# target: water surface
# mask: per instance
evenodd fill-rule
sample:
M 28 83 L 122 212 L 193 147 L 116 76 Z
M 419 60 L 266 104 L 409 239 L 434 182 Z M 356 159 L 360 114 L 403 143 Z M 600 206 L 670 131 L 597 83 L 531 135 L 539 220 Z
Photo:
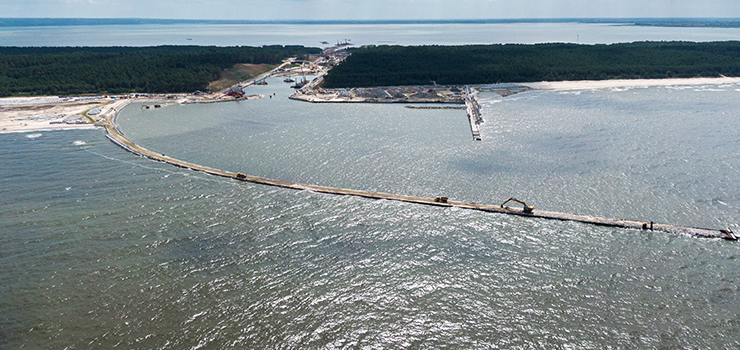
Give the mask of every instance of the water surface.
M 0 146 L 17 151 L 0 153 L 4 166 L 0 180 L 3 198 L 15 198 L 0 204 L 3 229 L 0 254 L 1 336 L 3 347 L 54 348 L 118 347 L 135 348 L 335 348 L 340 347 L 423 348 L 593 348 L 735 348 L 738 341 L 737 247 L 733 242 L 496 215 L 478 212 L 318 194 L 248 184 L 202 174 L 138 158 L 105 140 L 99 131 L 48 132 L 32 140 L 21 134 L 0 134 Z
M 274 188 L 215 177 L 136 157 L 106 140 L 101 129 L 20 134 L 0 134 L 0 324 L 0 348 L 130 348 L 134 349 L 263 348 L 358 348 L 663 349 L 667 348 L 736 349 L 740 342 L 738 243 L 657 232 L 617 229 Z M 155 110 L 125 109 L 118 119 L 124 134 L 146 147 L 191 162 L 266 177 L 331 186 L 493 203 L 515 196 L 540 209 L 718 228 L 736 227 L 740 219 L 738 86 L 661 87 L 565 92 L 535 91 L 504 98 L 483 94 L 482 142 L 473 142 L 463 110 L 409 110 L 400 105 L 319 105 L 288 101 L 288 84 L 270 80 L 270 85 L 251 87 L 249 93 L 275 94 L 272 98 L 210 105 L 172 106 Z M 726 40 L 737 36 L 736 29 L 619 27 L 571 24 L 497 25 L 255 26 L 131 26 L 0 29 L 0 45 L 126 45 L 193 44 L 221 45 L 306 44 L 350 38 L 356 43 L 426 44 L 560 41 L 613 42 L 640 40 Z
M 0 27 L 0 46 L 146 46 L 169 45 L 215 45 L 220 46 L 303 45 L 313 47 L 325 47 L 321 42 L 326 41 L 332 45 L 347 39 L 356 46 L 367 45 L 451 45 L 476 44 L 565 42 L 590 44 L 644 41 L 724 41 L 740 39 L 740 28 L 698 28 L 648 27 L 624 25 L 576 23 L 461 23 L 455 24 L 433 23 L 418 23 L 414 24 L 173 24 L 70 26 L 48 27 Z

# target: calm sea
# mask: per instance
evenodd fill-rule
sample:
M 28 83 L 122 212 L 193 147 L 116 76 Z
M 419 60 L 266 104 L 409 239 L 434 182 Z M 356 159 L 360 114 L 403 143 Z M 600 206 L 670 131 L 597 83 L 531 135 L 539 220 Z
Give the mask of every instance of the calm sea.
M 450 24 L 419 23 L 415 24 L 230 24 L 114 25 L 41 27 L 0 27 L 0 46 L 135 46 L 180 45 L 254 46 L 278 44 L 285 45 L 302 45 L 314 47 L 324 47 L 324 41 L 332 45 L 346 40 L 355 45 L 445 45 L 513 43 L 574 42 L 591 44 L 598 43 L 675 40 L 682 41 L 715 41 L 740 40 L 740 28 L 685 28 L 647 27 L 618 24 L 550 23 L 454 23 Z
M 740 247 L 736 243 L 655 232 L 624 230 L 281 189 L 243 183 L 186 170 L 136 157 L 107 141 L 102 130 L 0 134 L 0 344 L 0 348 L 61 349 L 110 348 L 141 349 L 355 348 L 660 349 L 734 349 L 740 346 Z M 401 105 L 309 104 L 287 100 L 291 88 L 274 78 L 265 86 L 251 86 L 249 93 L 274 94 L 272 98 L 210 105 L 172 106 L 154 110 L 131 105 L 118 117 L 122 132 L 145 147 L 195 163 L 272 178 L 348 188 L 496 203 L 513 195 L 540 209 L 687 225 L 740 229 L 740 85 L 603 89 L 569 92 L 532 91 L 504 98 L 483 93 L 482 142 L 473 142 L 463 110 L 410 110 Z M 594 25 L 535 24 L 541 37 L 585 33 Z M 714 37 L 728 30 L 644 28 L 645 39 L 657 31 Z M 351 29 L 368 37 L 387 38 L 388 24 Z M 201 44 L 223 44 L 236 37 L 204 25 L 213 41 Z M 417 25 L 412 36 L 432 38 L 442 26 Z M 442 32 L 467 38 L 473 26 L 452 25 Z M 135 33 L 157 30 L 133 26 L 131 44 L 148 44 Z M 289 33 L 297 28 L 269 25 L 263 31 Z M 597 26 L 605 31 L 637 31 L 641 28 Z M 289 36 L 264 34 L 276 44 Z M 31 29 L 53 35 L 57 29 Z M 160 36 L 175 30 L 162 25 Z M 89 26 L 88 37 L 101 35 Z

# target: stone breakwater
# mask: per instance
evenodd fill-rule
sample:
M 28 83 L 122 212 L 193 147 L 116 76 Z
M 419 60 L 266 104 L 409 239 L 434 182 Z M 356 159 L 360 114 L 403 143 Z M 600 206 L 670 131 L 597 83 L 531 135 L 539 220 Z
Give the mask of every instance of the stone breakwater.
M 455 85 L 451 86 L 435 85 L 407 86 L 331 89 L 320 88 L 322 77 L 318 77 L 305 87 L 298 90 L 290 96 L 291 99 L 308 102 L 319 103 L 441 103 L 464 104 L 466 90 L 471 90 L 492 92 L 504 97 L 533 89 L 523 85 L 511 84 L 476 85 Z
M 356 88 L 338 89 L 324 89 L 319 87 L 312 89 L 302 89 L 290 96 L 291 99 L 316 103 L 441 103 L 464 104 L 462 96 L 464 87 L 460 86 L 398 86 L 396 87 Z
M 651 230 L 690 235 L 697 237 L 714 238 L 720 238 L 730 240 L 737 240 L 736 236 L 728 230 L 707 229 L 619 219 L 536 210 L 525 205 L 521 208 L 517 208 L 501 205 L 475 203 L 451 200 L 445 197 L 437 197 L 431 198 L 338 188 L 283 181 L 248 175 L 204 166 L 173 158 L 147 149 L 133 142 L 124 136 L 115 123 L 115 118 L 118 112 L 128 103 L 124 102 L 111 107 L 104 112 L 105 120 L 102 124 L 107 132 L 107 136 L 112 142 L 129 151 L 148 158 L 180 167 L 203 172 L 213 175 L 231 178 L 235 180 L 295 190 L 303 190 L 336 195 L 347 195 L 375 199 L 395 200 L 410 203 L 444 207 L 454 207 L 502 214 L 515 215 L 540 219 L 547 219 L 573 221 L 603 226 L 641 230 Z

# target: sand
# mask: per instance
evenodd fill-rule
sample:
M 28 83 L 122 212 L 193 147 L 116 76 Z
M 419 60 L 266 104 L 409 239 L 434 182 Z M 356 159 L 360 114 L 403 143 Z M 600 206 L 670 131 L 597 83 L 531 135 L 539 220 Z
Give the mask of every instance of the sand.
M 82 115 L 87 111 L 94 108 L 100 108 L 110 103 L 110 100 L 98 100 L 63 102 L 50 102 L 44 103 L 44 101 L 57 98 L 53 96 L 29 98 L 6 98 L 0 99 L 0 133 L 41 131 L 54 130 L 87 129 L 94 128 L 93 119 L 88 119 L 89 124 L 72 124 L 58 123 L 66 117 L 78 114 Z
M 613 88 L 636 87 L 665 86 L 707 85 L 735 84 L 740 83 L 740 78 L 733 78 L 724 77 L 720 78 L 691 78 L 671 79 L 638 79 L 616 80 L 586 81 L 568 81 L 548 82 L 524 83 L 520 84 L 534 89 L 547 90 L 577 90 L 594 89 Z

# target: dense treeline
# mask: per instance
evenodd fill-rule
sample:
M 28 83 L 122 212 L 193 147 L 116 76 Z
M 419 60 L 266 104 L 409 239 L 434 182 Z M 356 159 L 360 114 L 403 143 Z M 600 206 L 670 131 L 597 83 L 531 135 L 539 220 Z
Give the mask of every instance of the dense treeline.
M 642 42 L 606 45 L 583 45 L 558 43 L 529 45 L 515 44 L 497 45 L 443 46 L 418 46 L 414 47 L 384 46 L 360 48 L 326 75 L 324 86 L 330 88 L 431 84 L 432 81 L 443 85 L 572 80 L 645 79 L 679 77 L 697 77 L 740 76 L 740 42 L 727 42 L 696 43 L 688 42 Z
M 16 94 L 59 95 L 106 92 L 111 93 L 146 92 L 189 92 L 206 88 L 209 82 L 217 80 L 223 70 L 239 63 L 276 64 L 291 56 L 320 53 L 319 49 L 295 46 L 233 47 L 171 46 L 153 47 L 50 47 L 32 48 L 0 47 L 0 97 Z

